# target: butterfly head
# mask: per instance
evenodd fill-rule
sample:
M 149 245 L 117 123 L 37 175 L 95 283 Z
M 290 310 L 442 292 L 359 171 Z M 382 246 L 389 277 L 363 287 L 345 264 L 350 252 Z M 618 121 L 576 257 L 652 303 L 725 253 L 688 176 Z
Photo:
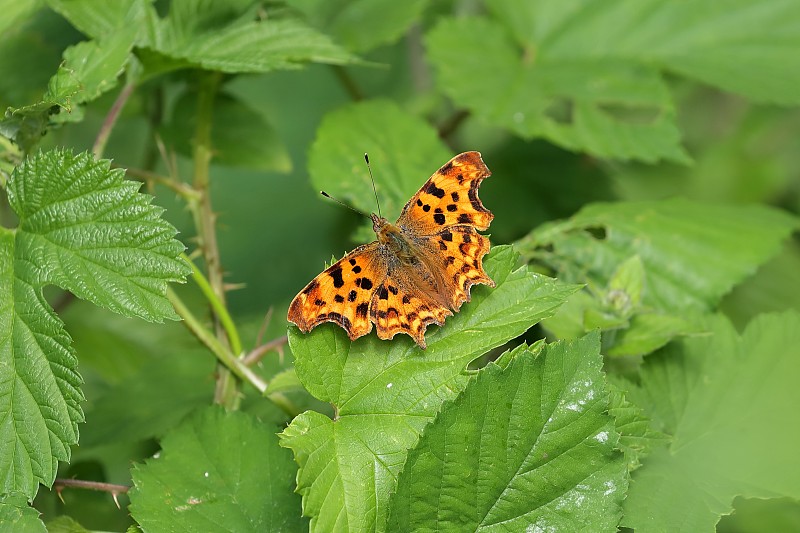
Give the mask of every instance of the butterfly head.
M 374 213 L 373 212 L 370 216 L 373 222 L 373 231 L 380 237 L 382 231 L 389 225 L 388 220 Z

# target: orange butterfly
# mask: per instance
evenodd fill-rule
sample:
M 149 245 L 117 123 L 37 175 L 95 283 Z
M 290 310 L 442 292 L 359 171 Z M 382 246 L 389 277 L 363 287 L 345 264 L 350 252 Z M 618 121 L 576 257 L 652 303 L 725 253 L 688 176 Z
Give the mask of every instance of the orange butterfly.
M 489 240 L 475 231 L 487 229 L 494 215 L 484 207 L 478 197 L 478 189 L 482 180 L 491 175 L 479 152 L 471 151 L 456 156 L 438 170 L 406 204 L 395 225 L 375 214 L 371 215 L 377 240 L 358 247 L 321 273 L 296 296 L 289 307 L 288 319 L 306 333 L 323 322 L 334 322 L 344 328 L 352 341 L 369 333 L 374 322 L 379 339 L 392 339 L 397 332 L 409 334 L 421 348 L 426 349 L 425 330 L 429 323 L 440 325 L 469 298 L 472 284 L 496 285 L 482 268 L 482 258 L 489 250 Z

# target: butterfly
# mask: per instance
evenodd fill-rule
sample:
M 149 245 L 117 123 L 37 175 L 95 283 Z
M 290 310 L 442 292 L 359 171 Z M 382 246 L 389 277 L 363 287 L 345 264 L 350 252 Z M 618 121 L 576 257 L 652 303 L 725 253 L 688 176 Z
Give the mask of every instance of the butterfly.
M 354 340 L 370 332 L 374 323 L 379 339 L 391 339 L 398 333 L 409 334 L 422 349 L 426 349 L 425 332 L 429 324 L 443 325 L 446 318 L 459 310 L 463 303 L 470 300 L 470 289 L 473 284 L 484 284 L 494 288 L 495 282 L 483 271 L 482 258 L 490 249 L 489 239 L 475 231 L 488 229 L 494 215 L 484 207 L 478 197 L 478 190 L 482 180 L 491 175 L 479 152 L 471 151 L 457 155 L 439 169 L 406 204 L 394 225 L 374 213 L 371 217 L 377 240 L 356 248 L 322 272 L 300 291 L 290 304 L 287 318 L 304 333 L 325 322 L 333 322 L 345 329 L 350 339 Z

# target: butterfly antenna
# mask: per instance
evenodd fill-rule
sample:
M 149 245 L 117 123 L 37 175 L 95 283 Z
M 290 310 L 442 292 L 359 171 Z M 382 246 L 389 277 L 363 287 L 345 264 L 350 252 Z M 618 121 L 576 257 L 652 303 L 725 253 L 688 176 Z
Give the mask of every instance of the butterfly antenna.
M 378 216 L 382 218 L 382 216 L 379 202 L 376 188 L 373 176 L 371 170 L 369 159 L 367 152 L 364 155 L 365 160 L 368 170 L 375 195 L 378 212 Z
M 370 216 L 363 212 L 333 197 L 324 191 L 320 191 L 320 194 L 327 198 L 328 198 L 345 207 L 370 219 Z

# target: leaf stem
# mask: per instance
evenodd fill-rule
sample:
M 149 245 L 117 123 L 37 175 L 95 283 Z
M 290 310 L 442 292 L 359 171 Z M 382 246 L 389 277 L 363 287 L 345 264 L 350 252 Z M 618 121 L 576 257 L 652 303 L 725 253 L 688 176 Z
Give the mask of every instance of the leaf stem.
M 121 112 L 130 96 L 135 88 L 135 83 L 127 83 L 120 92 L 105 118 L 96 138 L 92 150 L 94 156 L 98 159 L 102 157 L 104 151 L 112 130 Z
M 195 336 L 214 353 L 224 367 L 241 379 L 253 385 L 259 392 L 263 394 L 268 385 L 227 348 L 216 336 L 203 326 L 194 314 L 188 308 L 176 293 L 172 289 L 168 289 L 167 295 L 178 315 L 183 319 L 184 323 Z

